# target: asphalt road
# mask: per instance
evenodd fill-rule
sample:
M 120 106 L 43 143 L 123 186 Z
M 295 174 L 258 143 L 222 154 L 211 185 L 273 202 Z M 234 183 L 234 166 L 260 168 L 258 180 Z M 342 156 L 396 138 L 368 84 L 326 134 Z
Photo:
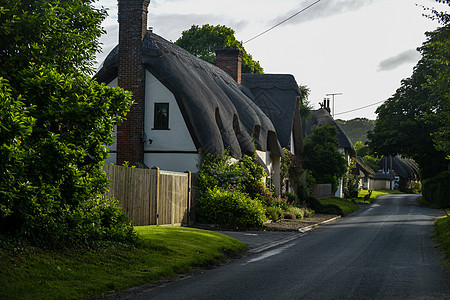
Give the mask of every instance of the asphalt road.
M 160 287 L 154 288 L 141 294 L 132 296 L 132 299 L 450 299 L 450 288 L 446 280 L 431 239 L 434 219 L 442 212 L 421 207 L 417 203 L 417 195 L 390 195 L 379 198 L 376 203 L 348 217 L 344 218 L 313 231 L 287 244 L 259 254 L 248 256 L 219 268 L 206 271 L 202 274 Z

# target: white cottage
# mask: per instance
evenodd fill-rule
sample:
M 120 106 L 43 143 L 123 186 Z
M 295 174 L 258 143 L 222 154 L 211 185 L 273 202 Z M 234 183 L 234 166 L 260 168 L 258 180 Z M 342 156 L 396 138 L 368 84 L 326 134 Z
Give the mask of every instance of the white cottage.
M 227 72 L 196 57 L 179 47 L 146 29 L 148 1 L 119 0 L 119 44 L 108 55 L 95 77 L 99 81 L 111 86 L 119 86 L 133 92 L 135 103 L 125 122 L 119 125 L 116 131 L 116 145 L 110 146 L 111 154 L 108 163 L 123 164 L 126 160 L 131 164 L 144 167 L 157 166 L 165 170 L 197 172 L 201 151 L 222 156 L 227 148 L 233 157 L 240 158 L 244 154 L 257 151 L 263 165 L 276 179 L 280 173 L 280 159 L 283 154 L 282 147 L 290 145 L 292 150 L 297 147 L 299 152 L 302 148 L 301 134 L 293 134 L 301 131 L 300 123 L 297 106 L 298 88 L 292 76 L 283 76 L 289 83 L 282 83 L 282 75 L 271 77 L 276 84 L 271 85 L 273 97 L 272 103 L 283 101 L 277 105 L 277 114 L 266 114 L 270 109 L 258 107 L 258 97 L 251 92 L 257 92 L 257 81 L 264 82 L 263 77 L 246 76 L 250 89 L 241 84 L 240 64 L 241 60 L 240 51 L 233 49 L 224 49 L 217 57 L 218 65 L 223 62 L 222 66 Z M 279 190 L 279 181 L 275 180 L 275 184 Z M 266 96 L 265 104 L 271 103 Z M 289 97 L 282 100 L 283 93 Z M 271 75 L 264 77 L 267 82 Z

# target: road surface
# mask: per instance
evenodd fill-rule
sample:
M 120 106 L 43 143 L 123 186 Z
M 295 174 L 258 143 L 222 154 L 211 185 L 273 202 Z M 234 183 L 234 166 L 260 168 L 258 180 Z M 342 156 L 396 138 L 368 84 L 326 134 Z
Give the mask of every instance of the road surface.
M 390 195 L 379 197 L 375 203 L 350 216 L 324 226 L 280 247 L 255 255 L 248 256 L 222 267 L 167 285 L 155 288 L 138 295 L 129 296 L 133 299 L 331 299 L 450 299 L 450 289 L 438 259 L 431 239 L 434 221 L 442 212 L 418 206 L 417 195 Z

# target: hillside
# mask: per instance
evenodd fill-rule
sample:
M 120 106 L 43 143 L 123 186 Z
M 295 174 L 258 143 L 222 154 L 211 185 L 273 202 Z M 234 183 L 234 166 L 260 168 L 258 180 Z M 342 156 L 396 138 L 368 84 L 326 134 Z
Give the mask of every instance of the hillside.
M 356 119 L 346 120 L 336 119 L 336 121 L 339 125 L 344 131 L 353 143 L 354 145 L 358 141 L 365 143 L 367 140 L 367 132 L 373 129 L 375 125 L 375 120 L 370 120 L 366 118 L 354 118 Z

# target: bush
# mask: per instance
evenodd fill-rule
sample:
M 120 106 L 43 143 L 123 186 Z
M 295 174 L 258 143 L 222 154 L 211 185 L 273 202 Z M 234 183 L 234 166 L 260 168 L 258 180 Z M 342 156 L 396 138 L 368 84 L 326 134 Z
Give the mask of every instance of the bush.
M 296 219 L 296 215 L 292 212 L 288 211 L 283 211 L 283 217 L 284 219 L 288 219 L 295 220 Z
M 427 202 L 431 203 L 434 207 L 439 208 L 450 208 L 450 171 L 446 171 L 440 173 L 436 176 L 429 179 L 423 181 L 422 188 L 422 192 L 424 197 Z
M 265 209 L 259 201 L 251 199 L 247 194 L 237 191 L 228 191 L 217 188 L 209 189 L 203 192 L 199 200 L 196 215 L 198 222 L 206 223 L 232 225 L 236 225 L 249 227 L 254 226 L 262 226 L 266 220 Z
M 303 219 L 307 210 L 306 208 L 302 208 L 293 206 L 288 210 L 295 215 L 295 219 Z
M 281 220 L 283 216 L 283 210 L 277 207 L 267 207 L 266 210 L 266 215 L 268 218 L 269 219 L 276 222 L 277 221 Z

